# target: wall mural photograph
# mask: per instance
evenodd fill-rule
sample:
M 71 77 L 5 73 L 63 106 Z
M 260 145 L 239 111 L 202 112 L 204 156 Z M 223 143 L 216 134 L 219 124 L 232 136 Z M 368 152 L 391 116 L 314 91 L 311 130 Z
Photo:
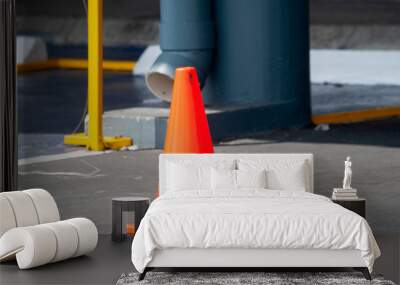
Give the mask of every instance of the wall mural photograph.
M 30 284 L 327 284 L 400 284 L 400 0 L 250 0 L 86 0 L 58 1 L 0 0 L 0 284 Z

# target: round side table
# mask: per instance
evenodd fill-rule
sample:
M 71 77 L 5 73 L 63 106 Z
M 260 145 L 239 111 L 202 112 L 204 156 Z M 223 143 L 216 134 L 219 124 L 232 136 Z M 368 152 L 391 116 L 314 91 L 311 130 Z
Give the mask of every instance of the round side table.
M 144 197 L 131 196 L 129 197 L 117 197 L 112 199 L 112 241 L 122 241 L 130 237 L 133 237 L 136 231 L 139 226 L 141 220 L 144 216 L 149 206 L 150 202 L 150 198 Z

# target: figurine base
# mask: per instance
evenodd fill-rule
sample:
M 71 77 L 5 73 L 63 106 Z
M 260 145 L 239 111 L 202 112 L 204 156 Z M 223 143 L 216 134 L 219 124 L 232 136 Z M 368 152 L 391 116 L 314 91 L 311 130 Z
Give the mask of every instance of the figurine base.
M 357 193 L 357 189 L 351 188 L 346 189 L 342 188 L 334 188 L 332 195 L 332 199 L 335 200 L 357 200 L 358 198 Z

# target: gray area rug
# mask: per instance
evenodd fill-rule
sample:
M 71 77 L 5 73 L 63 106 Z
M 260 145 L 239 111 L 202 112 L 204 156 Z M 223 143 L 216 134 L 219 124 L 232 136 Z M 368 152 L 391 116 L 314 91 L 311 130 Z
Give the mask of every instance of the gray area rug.
M 274 285 L 281 284 L 285 285 L 300 284 L 313 284 L 344 285 L 350 284 L 387 285 L 396 285 L 392 281 L 384 280 L 382 276 L 378 275 L 373 275 L 373 281 L 366 280 L 360 272 L 320 272 L 316 273 L 308 272 L 281 272 L 277 273 L 271 272 L 185 272 L 148 272 L 144 280 L 138 281 L 138 273 L 132 273 L 122 274 L 116 284 L 119 285 L 131 285 L 138 284 L 142 285 L 149 284 L 155 284 L 159 285 L 168 284 L 176 285 L 191 284 L 211 284 L 216 285 L 253 284 L 261 284 Z

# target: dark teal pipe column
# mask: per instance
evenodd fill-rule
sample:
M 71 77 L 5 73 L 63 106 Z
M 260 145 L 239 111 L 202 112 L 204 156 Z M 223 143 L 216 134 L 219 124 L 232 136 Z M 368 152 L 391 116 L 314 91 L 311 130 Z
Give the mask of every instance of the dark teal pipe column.
M 214 4 L 216 29 L 216 38 L 213 67 L 203 92 L 206 104 L 216 106 L 241 106 L 264 107 L 265 111 L 257 115 L 258 119 L 254 118 L 249 129 L 256 125 L 268 128 L 308 124 L 310 120 L 310 91 L 309 68 L 309 10 L 308 0 L 215 0 Z
M 160 46 L 162 50 L 162 54 L 157 58 L 150 71 L 146 76 L 146 82 L 150 90 L 157 96 L 165 100 L 170 101 L 174 75 L 176 67 L 189 66 L 194 66 L 197 70 L 201 86 L 203 86 L 211 67 L 212 59 L 212 50 L 214 46 L 214 25 L 212 17 L 212 0 L 161 0 L 160 5 L 160 13 L 161 17 L 160 28 Z

